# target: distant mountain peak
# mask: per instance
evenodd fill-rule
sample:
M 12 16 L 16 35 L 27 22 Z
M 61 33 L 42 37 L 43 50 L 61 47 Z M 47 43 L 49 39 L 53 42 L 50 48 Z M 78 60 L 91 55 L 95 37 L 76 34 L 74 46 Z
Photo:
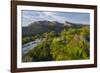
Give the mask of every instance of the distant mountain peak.
M 30 35 L 40 34 L 44 32 L 48 32 L 52 31 L 59 32 L 65 28 L 67 27 L 70 28 L 70 27 L 79 28 L 83 26 L 87 26 L 88 25 L 78 24 L 73 23 L 66 21 L 65 23 L 61 23 L 57 21 L 49 21 L 45 20 L 43 21 L 36 21 L 30 24 L 30 25 L 26 27 L 22 27 L 22 32 L 23 36 Z
M 68 21 L 65 21 L 64 26 L 66 26 L 71 27 L 72 25 L 72 23 Z

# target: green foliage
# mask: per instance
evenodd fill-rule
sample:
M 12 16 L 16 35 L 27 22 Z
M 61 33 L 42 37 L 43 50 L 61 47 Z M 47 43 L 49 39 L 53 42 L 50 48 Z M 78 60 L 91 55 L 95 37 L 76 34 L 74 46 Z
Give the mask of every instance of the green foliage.
M 24 44 L 30 41 L 30 38 L 28 37 L 23 37 L 22 40 L 22 44 Z
M 22 61 L 25 62 L 31 62 L 32 61 L 32 57 L 29 55 L 25 55 L 24 57 L 23 55 Z
M 68 56 L 65 56 L 65 52 L 64 49 L 66 46 L 66 45 L 62 40 L 61 38 L 54 38 L 52 42 L 50 47 L 51 49 L 51 53 L 54 60 L 66 60 L 64 59 Z
M 85 37 L 89 36 L 90 32 L 89 27 L 84 27 L 80 29 L 80 35 L 84 36 Z
M 35 35 L 28 37 L 23 37 L 22 40 L 22 44 L 25 44 L 29 42 L 33 41 L 38 38 L 40 38 L 40 35 L 38 33 L 37 35 L 33 36 Z
M 67 60 L 74 60 L 85 59 L 89 59 L 90 55 L 89 56 L 90 49 L 89 40 L 87 40 L 87 36 L 89 39 L 90 32 L 89 27 L 82 27 L 78 28 L 68 28 L 67 30 L 65 29 L 63 30 L 56 36 L 55 32 L 51 31 L 52 32 L 43 33 L 41 36 L 43 37 L 37 36 L 33 36 L 31 40 L 33 39 L 40 38 L 42 39 L 41 43 L 40 43 L 34 48 L 25 55 L 23 60 L 26 61 L 27 61 L 28 58 L 29 60 L 29 61 L 34 59 L 34 61 L 49 61 L 56 60 L 54 61 Z M 27 41 L 27 38 L 25 38 L 24 37 L 23 42 Z
M 87 30 L 87 27 L 82 27 L 84 28 L 76 29 L 71 28 L 67 30 L 63 30 L 61 33 L 61 36 L 58 38 L 54 38 L 51 45 L 51 53 L 54 60 L 70 60 L 73 59 L 71 60 L 78 59 L 88 59 L 89 57 L 89 50 L 90 46 L 89 48 L 89 42 L 84 38 L 87 36 L 89 36 L 89 30 Z M 84 36 L 83 34 L 84 32 Z
M 87 52 L 87 51 L 89 48 L 89 43 L 83 38 L 79 36 L 76 36 L 72 39 L 73 40 L 68 43 L 70 44 L 67 44 L 67 48 L 66 52 L 70 55 L 71 59 L 88 59 L 89 55 Z M 70 51 L 70 52 L 69 53 L 69 51 Z M 88 50 L 88 52 L 89 52 L 89 51 Z

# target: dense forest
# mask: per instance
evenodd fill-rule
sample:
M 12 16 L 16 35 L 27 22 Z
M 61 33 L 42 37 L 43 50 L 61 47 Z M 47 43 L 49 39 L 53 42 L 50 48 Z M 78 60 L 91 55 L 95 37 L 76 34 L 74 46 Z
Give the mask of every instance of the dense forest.
M 82 23 L 80 27 L 80 25 L 76 25 L 79 27 L 66 26 L 62 27 L 59 31 L 53 30 L 43 32 L 35 34 L 34 34 L 27 36 L 26 34 L 26 37 L 24 33 L 24 36 L 22 38 L 22 45 L 23 45 L 31 41 L 35 41 L 37 39 L 41 40 L 40 41 L 37 46 L 36 46 L 27 53 L 22 56 L 22 61 L 25 62 L 32 62 L 47 61 L 55 61 L 70 60 L 76 60 L 89 59 L 90 55 L 90 30 L 89 25 L 85 26 L 82 26 Z M 74 25 L 73 23 L 72 25 Z

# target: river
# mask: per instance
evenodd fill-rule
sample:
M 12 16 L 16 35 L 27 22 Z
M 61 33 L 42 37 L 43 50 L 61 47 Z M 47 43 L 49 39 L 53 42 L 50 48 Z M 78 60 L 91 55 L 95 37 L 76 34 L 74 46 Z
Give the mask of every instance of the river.
M 24 55 L 34 48 L 35 47 L 40 43 L 40 40 L 38 39 L 34 40 L 36 41 L 32 41 L 27 43 L 23 45 L 22 46 L 22 54 Z

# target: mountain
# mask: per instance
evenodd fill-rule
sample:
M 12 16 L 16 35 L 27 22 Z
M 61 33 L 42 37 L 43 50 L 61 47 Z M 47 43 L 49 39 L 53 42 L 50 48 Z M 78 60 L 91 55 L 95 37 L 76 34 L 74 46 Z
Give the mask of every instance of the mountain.
M 73 27 L 80 27 L 85 25 L 81 24 L 77 24 L 66 21 L 65 23 L 61 23 L 56 21 L 49 21 L 46 20 L 42 21 L 36 21 L 32 23 L 28 26 L 22 27 L 22 36 L 29 36 L 38 34 L 42 34 L 44 32 L 48 32 L 52 31 L 59 32 L 65 28 L 66 26 L 66 28 Z
M 67 21 L 65 21 L 64 26 L 71 27 L 79 27 L 86 26 L 90 26 L 88 24 L 84 24 L 74 23 Z

